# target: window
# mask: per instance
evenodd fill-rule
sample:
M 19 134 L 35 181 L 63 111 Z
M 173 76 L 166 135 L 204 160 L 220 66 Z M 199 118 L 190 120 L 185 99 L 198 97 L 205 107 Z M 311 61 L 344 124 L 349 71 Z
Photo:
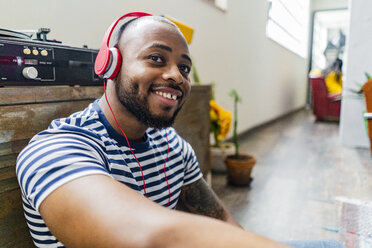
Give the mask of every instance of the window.
M 267 36 L 280 44 L 290 50 L 303 57 L 307 57 L 307 50 L 308 38 L 310 5 L 309 0 L 268 0 L 269 7 L 266 31 Z

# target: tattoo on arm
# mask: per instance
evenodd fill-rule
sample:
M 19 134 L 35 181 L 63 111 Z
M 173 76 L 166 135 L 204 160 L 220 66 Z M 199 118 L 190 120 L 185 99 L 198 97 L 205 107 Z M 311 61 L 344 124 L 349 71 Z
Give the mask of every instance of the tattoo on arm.
M 199 180 L 183 187 L 179 197 L 179 201 L 177 207 L 178 210 L 186 211 L 191 213 L 198 214 L 211 217 L 222 220 L 225 220 L 225 209 L 215 194 L 210 188 L 204 180 L 205 179 L 199 179 Z

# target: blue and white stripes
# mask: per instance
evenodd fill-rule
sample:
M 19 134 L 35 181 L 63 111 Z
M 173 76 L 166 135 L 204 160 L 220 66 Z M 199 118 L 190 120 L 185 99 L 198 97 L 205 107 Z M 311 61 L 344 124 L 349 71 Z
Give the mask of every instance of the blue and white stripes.
M 21 189 L 25 215 L 32 236 L 37 247 L 63 247 L 47 228 L 38 211 L 41 202 L 52 192 L 65 183 L 82 176 L 93 174 L 103 174 L 111 177 L 144 195 L 142 175 L 139 167 L 124 138 L 117 133 L 110 125 L 100 109 L 96 101 L 88 106 L 85 110 L 74 114 L 69 117 L 53 121 L 48 129 L 36 135 L 18 157 L 16 170 L 17 176 Z M 167 179 L 171 189 L 171 197 L 169 207 L 175 209 L 182 186 L 195 181 L 202 176 L 194 152 L 189 144 L 180 137 L 173 128 L 159 130 L 149 128 L 146 133 L 147 137 L 146 142 L 140 143 L 131 142 L 131 146 L 141 165 L 145 179 L 147 196 L 153 201 L 161 205 L 166 206 L 169 196 L 168 188 L 164 173 L 164 163 L 167 153 L 167 141 L 165 137 L 166 132 L 169 142 L 169 154 L 166 166 Z

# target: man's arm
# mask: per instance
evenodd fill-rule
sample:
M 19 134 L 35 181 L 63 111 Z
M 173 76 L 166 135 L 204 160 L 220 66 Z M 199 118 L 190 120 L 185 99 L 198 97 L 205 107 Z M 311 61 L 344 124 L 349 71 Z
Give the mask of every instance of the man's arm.
M 192 183 L 187 185 L 182 188 L 177 206 L 177 209 L 187 212 L 206 216 L 222 220 L 235 225 L 241 227 L 218 198 L 216 194 L 213 191 L 208 185 L 203 178 L 202 178 Z
M 44 220 L 51 231 L 64 245 L 70 248 L 77 247 L 98 247 L 102 248 L 109 247 L 159 247 L 164 248 L 171 247 L 216 248 L 221 247 L 282 248 L 287 247 L 255 234 L 250 233 L 236 227 L 215 219 L 171 210 L 158 205 L 122 184 L 105 175 L 90 175 L 73 180 L 61 186 L 50 194 L 41 204 L 39 210 Z

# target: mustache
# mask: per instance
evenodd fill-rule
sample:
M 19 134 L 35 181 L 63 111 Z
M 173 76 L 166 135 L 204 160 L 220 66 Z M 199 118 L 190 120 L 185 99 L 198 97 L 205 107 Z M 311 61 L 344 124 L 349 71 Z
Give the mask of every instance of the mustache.
M 179 91 L 183 93 L 181 94 L 184 95 L 184 92 L 180 86 L 176 84 L 170 83 L 165 83 L 167 84 L 161 83 L 163 84 L 154 83 L 152 84 L 151 84 L 149 89 L 152 90 L 154 89 L 152 88 L 161 87 L 166 87 L 174 89 Z

